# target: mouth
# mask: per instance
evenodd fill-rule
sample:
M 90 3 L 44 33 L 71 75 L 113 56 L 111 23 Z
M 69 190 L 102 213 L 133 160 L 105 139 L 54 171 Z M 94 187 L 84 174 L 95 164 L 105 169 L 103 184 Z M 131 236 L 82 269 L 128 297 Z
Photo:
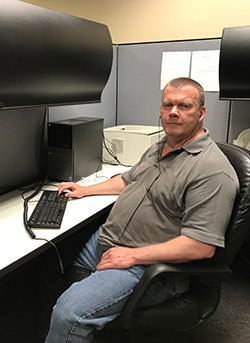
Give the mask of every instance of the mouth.
M 168 122 L 167 125 L 182 125 L 180 123 L 174 122 Z

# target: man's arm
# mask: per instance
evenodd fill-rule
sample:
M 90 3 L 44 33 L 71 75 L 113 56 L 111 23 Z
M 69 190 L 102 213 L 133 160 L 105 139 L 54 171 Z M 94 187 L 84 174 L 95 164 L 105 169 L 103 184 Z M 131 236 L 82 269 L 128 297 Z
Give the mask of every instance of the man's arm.
M 68 197 L 72 197 L 81 198 L 86 196 L 95 195 L 116 195 L 120 194 L 122 190 L 126 187 L 126 183 L 123 179 L 121 175 L 121 174 L 118 175 L 108 180 L 94 185 L 88 186 L 82 186 L 72 182 L 62 182 L 59 186 L 58 193 L 60 194 L 65 190 L 70 190 L 70 192 L 66 193 L 65 196 Z
M 115 247 L 108 250 L 104 253 L 100 262 L 96 269 L 101 270 L 115 268 L 128 268 L 134 265 L 143 264 L 154 264 L 163 262 L 168 263 L 183 263 L 203 259 L 210 258 L 214 255 L 216 247 L 211 245 L 200 242 L 186 236 L 180 236 L 167 242 L 149 246 L 137 248 L 133 248 Z

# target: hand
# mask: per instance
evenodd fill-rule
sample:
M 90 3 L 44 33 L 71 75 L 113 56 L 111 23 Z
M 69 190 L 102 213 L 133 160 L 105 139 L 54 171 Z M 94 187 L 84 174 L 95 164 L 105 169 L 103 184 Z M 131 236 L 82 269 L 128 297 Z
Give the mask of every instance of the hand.
M 58 192 L 59 196 L 65 189 L 70 190 L 70 192 L 67 192 L 65 195 L 65 197 L 70 197 L 81 198 L 85 196 L 85 187 L 79 185 L 73 182 L 63 182 L 59 185 Z
M 119 247 L 115 247 L 108 250 L 102 255 L 102 259 L 101 260 L 97 267 L 97 270 L 114 269 L 123 269 L 128 268 L 134 265 L 135 265 L 135 260 L 133 256 L 133 253 L 135 249 L 131 248 Z

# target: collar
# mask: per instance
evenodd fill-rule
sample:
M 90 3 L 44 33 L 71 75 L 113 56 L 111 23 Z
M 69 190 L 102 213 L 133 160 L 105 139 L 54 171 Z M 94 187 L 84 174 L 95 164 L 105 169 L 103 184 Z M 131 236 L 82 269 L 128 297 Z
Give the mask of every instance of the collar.
M 209 134 L 209 130 L 204 128 L 205 133 L 201 136 L 188 143 L 188 144 L 183 146 L 182 149 L 183 149 L 190 153 L 198 153 L 205 149 L 206 147 L 212 143 L 212 139 L 211 139 Z
M 188 151 L 186 152 L 191 153 L 193 154 L 198 153 L 205 149 L 206 147 L 212 143 L 212 139 L 210 138 L 209 131 L 208 129 L 204 128 L 204 132 L 205 131 L 203 135 L 193 140 L 187 144 L 182 147 L 172 151 L 173 152 L 179 152 L 183 150 Z M 162 144 L 162 148 L 163 147 L 167 139 L 167 137 L 165 137 L 158 143 Z

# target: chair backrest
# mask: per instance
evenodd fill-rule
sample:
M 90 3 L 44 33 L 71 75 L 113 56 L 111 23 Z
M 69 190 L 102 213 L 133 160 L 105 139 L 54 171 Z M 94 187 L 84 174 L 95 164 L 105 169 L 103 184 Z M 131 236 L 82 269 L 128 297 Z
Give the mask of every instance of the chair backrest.
M 226 156 L 235 170 L 238 176 L 240 185 L 240 192 L 236 199 L 226 234 L 226 239 L 225 248 L 217 248 L 216 252 L 212 260 L 223 264 L 230 265 L 237 252 L 250 233 L 250 151 L 244 149 L 235 145 L 227 143 L 216 143 Z M 223 203 L 222 205 L 222 212 L 223 210 Z

